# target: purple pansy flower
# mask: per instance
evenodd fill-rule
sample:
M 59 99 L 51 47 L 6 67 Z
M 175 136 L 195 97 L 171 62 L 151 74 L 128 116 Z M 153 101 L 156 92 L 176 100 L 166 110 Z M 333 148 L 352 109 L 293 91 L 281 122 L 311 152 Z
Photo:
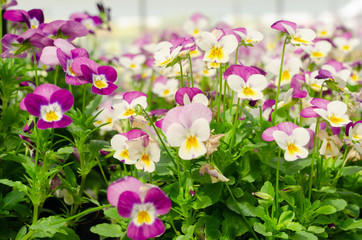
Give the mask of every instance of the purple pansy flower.
M 74 101 L 73 95 L 66 89 L 62 89 L 52 84 L 44 84 L 35 88 L 34 92 L 27 94 L 25 98 L 21 101 L 20 106 L 21 109 L 27 111 L 32 115 L 40 118 L 37 123 L 37 127 L 40 129 L 55 128 L 63 128 L 68 126 L 72 123 L 72 119 L 64 113 L 71 109 L 73 105 Z
M 109 66 L 100 66 L 95 62 L 89 59 L 88 60 L 88 61 L 80 66 L 84 78 L 88 83 L 92 83 L 92 92 L 96 94 L 104 95 L 108 95 L 115 91 L 115 90 L 119 87 L 113 83 L 117 80 L 117 72 L 113 67 Z
M 290 36 L 290 42 L 293 44 L 306 44 L 304 45 L 312 44 L 316 36 L 316 34 L 313 30 L 309 29 L 305 29 L 297 28 L 297 24 L 293 22 L 282 20 L 273 23 L 271 27 L 271 28 L 284 32 Z
M 18 37 L 20 36 L 13 34 L 6 34 L 1 40 L 1 42 L 3 46 L 3 52 L 0 56 L 3 58 L 11 58 L 15 57 L 24 58 L 27 56 L 27 52 L 24 52 L 19 54 L 15 56 L 16 51 L 20 48 L 13 45 L 22 44 L 18 41 Z
M 123 94 L 123 98 L 119 100 L 119 99 L 114 100 L 113 108 L 120 113 L 120 118 L 122 119 L 126 119 L 134 115 L 136 115 L 135 109 L 137 105 L 144 109 L 148 107 L 147 100 L 147 95 L 142 92 L 138 91 L 130 91 L 132 92 L 127 92 Z
M 8 3 L 8 0 L 3 0 L 1 5 L 2 9 L 3 10 L 4 10 L 9 7 L 17 5 L 17 1 L 15 0 L 10 0 Z
M 109 203 L 117 208 L 120 215 L 125 218 L 132 218 L 127 230 L 127 236 L 132 239 L 139 240 L 144 240 L 162 235 L 165 231 L 165 227 L 162 221 L 156 216 L 167 214 L 171 208 L 172 202 L 165 193 L 157 186 L 149 184 L 144 184 L 136 178 L 127 176 L 112 183 L 107 190 L 107 196 Z
M 100 17 L 96 16 L 92 16 L 87 13 L 75 13 L 70 16 L 70 20 L 74 20 L 74 21 L 82 23 L 89 31 L 90 33 L 94 34 L 95 29 L 98 25 L 102 24 L 102 21 Z
M 48 46 L 43 48 L 42 51 L 39 61 L 43 63 L 52 66 L 59 65 L 60 63 L 57 54 L 57 49 L 60 49 L 69 56 L 71 56 L 71 50 L 77 49 L 76 48 L 76 47 L 65 39 L 58 39 L 54 40 L 54 46 Z
M 183 87 L 183 88 L 178 89 L 175 95 L 175 97 L 176 103 L 177 103 L 182 106 L 192 103 L 200 103 L 206 106 L 208 105 L 208 100 L 207 98 L 199 88 L 194 88 L 196 87 L 191 88 L 187 87 Z
M 43 11 L 40 9 L 33 9 L 29 11 L 19 10 L 9 10 L 4 13 L 4 19 L 15 22 L 25 22 L 28 28 L 31 29 L 35 29 L 39 27 L 43 22 L 44 24 L 44 18 Z
M 362 120 L 360 120 L 356 122 L 355 123 L 351 122 L 347 124 L 345 130 L 345 134 L 353 141 L 360 141 L 361 143 L 362 137 Z
M 71 20 L 56 20 L 46 24 L 42 30 L 43 32 L 52 36 L 61 37 L 59 38 L 70 37 L 68 40 L 72 40 L 77 37 L 81 37 L 86 36 L 89 32 L 89 30 L 82 24 L 78 22 Z

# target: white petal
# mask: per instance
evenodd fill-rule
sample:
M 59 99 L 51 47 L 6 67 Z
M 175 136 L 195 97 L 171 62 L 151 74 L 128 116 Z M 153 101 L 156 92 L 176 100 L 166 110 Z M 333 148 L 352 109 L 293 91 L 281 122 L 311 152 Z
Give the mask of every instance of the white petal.
M 243 88 L 241 87 L 245 86 L 245 82 L 240 76 L 236 75 L 230 75 L 227 80 L 227 82 L 230 88 L 234 91 L 238 92 Z
M 189 148 L 186 147 L 187 143 L 187 141 L 183 141 L 185 142 L 180 146 L 179 151 L 179 155 L 181 159 L 188 160 L 204 155 L 206 152 L 206 148 L 203 142 L 200 141 L 196 139 L 197 140 L 196 145 L 197 143 L 197 147 L 193 147 Z
M 267 82 L 266 77 L 260 74 L 254 74 L 249 77 L 247 81 L 247 84 L 252 87 L 253 91 L 255 89 L 260 91 L 264 90 L 267 86 Z
M 206 141 L 209 139 L 210 135 L 210 130 L 209 123 L 206 119 L 202 118 L 200 118 L 193 122 L 193 123 L 190 129 L 190 133 L 195 136 L 198 140 L 205 141 Z
M 327 109 L 328 113 L 334 113 L 339 116 L 345 114 L 347 110 L 347 106 L 344 102 L 338 101 L 332 101 L 327 105 Z
M 272 135 L 273 135 L 273 137 L 278 145 L 281 149 L 285 150 L 287 149 L 287 145 L 289 140 L 289 136 L 284 132 L 279 130 L 275 131 L 274 131 Z
M 310 138 L 309 132 L 304 128 L 300 127 L 293 130 L 291 137 L 294 141 L 293 141 L 295 145 L 305 146 L 309 142 Z
M 219 46 L 222 46 L 223 50 L 224 51 L 226 55 L 228 55 L 234 51 L 235 51 L 238 45 L 238 42 L 235 36 L 233 35 L 228 35 L 223 37 L 222 37 L 219 43 Z
M 127 137 L 118 134 L 118 135 L 113 136 L 110 142 L 111 143 L 111 147 L 115 150 L 118 151 L 122 151 L 127 147 L 126 140 L 127 142 Z
M 202 50 L 207 51 L 211 49 L 213 45 L 215 45 L 217 41 L 215 35 L 209 32 L 202 32 L 201 35 L 199 42 L 197 44 Z
M 200 93 L 200 94 L 195 95 L 193 98 L 192 102 L 195 103 L 200 103 L 206 106 L 208 106 L 208 101 L 207 97 L 203 94 Z
M 309 155 L 308 150 L 301 146 L 295 145 L 297 146 L 295 146 L 298 150 L 292 153 L 288 151 L 288 148 L 285 152 L 284 157 L 286 161 L 293 161 L 299 158 L 305 158 Z
M 187 138 L 188 132 L 188 130 L 184 128 L 181 124 L 177 123 L 172 123 L 168 128 L 166 133 L 166 137 L 169 144 L 173 147 L 177 147 L 181 146 L 181 144 L 185 142 Z
M 150 159 L 153 162 L 159 162 L 160 158 L 160 149 L 157 143 L 150 143 L 147 147 L 146 151 L 149 153 Z
M 143 96 L 139 97 L 133 100 L 130 105 L 132 107 L 136 107 L 134 106 L 140 105 L 143 109 L 147 108 L 148 104 L 147 105 L 147 100 L 146 96 Z

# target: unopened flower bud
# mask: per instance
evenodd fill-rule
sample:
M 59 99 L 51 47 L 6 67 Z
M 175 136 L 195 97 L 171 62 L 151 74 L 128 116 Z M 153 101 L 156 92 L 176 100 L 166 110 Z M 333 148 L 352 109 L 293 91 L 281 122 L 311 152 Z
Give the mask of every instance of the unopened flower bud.
M 301 186 L 295 185 L 291 185 L 287 186 L 283 189 L 281 190 L 284 192 L 296 192 L 301 190 L 302 188 Z
M 266 193 L 260 192 L 254 192 L 253 195 L 257 198 L 264 200 L 271 201 L 275 200 L 274 199 L 273 197 Z

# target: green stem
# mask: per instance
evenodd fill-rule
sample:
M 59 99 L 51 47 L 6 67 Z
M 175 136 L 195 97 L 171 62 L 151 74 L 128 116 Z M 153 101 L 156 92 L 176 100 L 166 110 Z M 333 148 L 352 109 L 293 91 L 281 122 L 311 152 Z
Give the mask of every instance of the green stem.
M 224 83 L 224 89 L 223 104 L 223 121 L 225 121 L 226 109 L 227 105 L 226 100 L 226 96 L 227 84 L 225 80 Z
M 190 69 L 190 75 L 192 87 L 194 87 L 193 71 L 192 66 L 192 62 L 190 54 L 188 54 L 188 57 Z
M 2 5 L 0 2 L 0 37 L 2 40 L 3 36 L 3 22 L 2 9 Z M 3 52 L 3 47 L 1 43 L 0 45 L 0 54 L 4 53 Z M 2 57 L 1 60 L 2 61 L 3 61 Z
M 341 167 L 337 173 L 335 178 L 334 179 L 332 183 L 332 187 L 333 185 L 334 187 L 337 182 L 344 167 L 347 161 L 347 158 L 346 158 L 348 150 L 348 147 L 346 147 L 343 157 L 343 161 Z
M 181 80 L 181 87 L 184 87 L 183 75 L 183 71 L 181 59 L 179 59 L 180 70 Z
M 277 92 L 275 100 L 274 116 L 272 120 L 272 124 L 274 127 L 275 121 L 275 120 L 278 108 L 277 105 L 278 105 L 280 89 L 282 73 L 283 64 L 284 60 L 285 48 L 288 38 L 289 37 L 286 37 L 283 44 L 282 54 L 280 68 L 278 79 Z
M 36 203 L 33 203 L 34 210 L 33 212 L 33 216 L 32 223 L 33 225 L 37 222 L 38 218 L 39 207 L 39 203 L 35 202 Z
M 33 50 L 34 66 L 35 75 L 36 85 L 37 86 L 39 86 L 38 71 L 37 71 L 38 69 L 36 57 L 35 51 L 34 47 L 32 48 Z
M 280 169 L 280 165 L 281 149 L 279 149 L 277 162 L 276 177 L 275 197 L 275 215 L 273 212 L 272 217 L 273 219 L 274 215 L 278 220 L 279 216 L 279 181 Z
M 256 240 L 260 240 L 259 239 L 254 231 L 251 226 L 249 222 L 243 213 L 243 212 L 239 205 L 238 204 L 238 203 L 229 186 L 226 182 L 225 184 L 235 204 L 238 209 L 239 213 L 242 217 L 244 221 L 250 232 Z
M 57 64 L 54 76 L 54 85 L 57 85 L 57 82 L 59 71 L 60 66 L 58 65 Z
M 314 139 L 312 155 L 311 170 L 310 172 L 309 185 L 308 199 L 311 200 L 312 187 L 313 181 L 314 164 L 315 160 L 315 153 L 317 142 L 317 134 L 319 130 L 319 118 L 317 118 L 316 126 L 315 128 Z
M 103 170 L 102 166 L 98 157 L 96 157 L 97 163 L 99 167 L 104 180 L 107 185 L 108 183 L 108 181 Z
M 216 120 L 219 121 L 219 117 L 221 121 L 220 114 L 221 101 L 222 95 L 222 64 L 220 64 L 219 71 L 219 81 L 218 98 L 218 102 L 217 113 Z
M 86 94 L 87 88 L 87 84 L 84 84 L 83 89 L 83 95 L 82 110 L 83 115 L 85 111 Z

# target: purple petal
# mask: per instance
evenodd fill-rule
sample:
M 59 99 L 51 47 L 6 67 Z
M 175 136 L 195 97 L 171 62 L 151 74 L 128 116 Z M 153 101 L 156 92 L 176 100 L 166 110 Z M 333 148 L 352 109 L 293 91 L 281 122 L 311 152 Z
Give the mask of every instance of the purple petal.
M 36 18 L 38 20 L 39 24 L 44 23 L 44 18 L 43 11 L 40 9 L 33 9 L 29 11 L 28 10 L 28 15 L 30 19 Z M 31 28 L 31 27 L 32 26 L 28 27 Z
M 187 94 L 191 102 L 193 98 L 193 97 L 198 94 L 203 94 L 202 90 L 195 88 L 183 87 L 179 89 L 178 90 L 175 95 L 175 99 L 177 103 L 183 106 L 184 105 L 183 98 L 184 100 L 184 95 Z
M 86 36 L 89 32 L 89 30 L 82 24 L 78 22 L 70 20 L 69 20 L 65 22 L 61 27 L 62 32 L 67 36 L 75 37 L 79 37 Z
M 251 75 L 258 74 L 262 74 L 255 68 L 242 65 L 232 65 L 227 69 L 225 70 L 224 75 L 226 82 L 227 80 L 227 78 L 231 75 L 237 75 L 241 77 L 246 83 L 248 79 Z
M 27 94 L 24 100 L 24 104 L 26 108 L 26 109 L 30 114 L 34 116 L 39 117 L 41 116 L 41 106 L 44 105 L 48 105 L 49 102 L 48 101 L 45 97 L 37 94 L 32 93 L 28 93 L 30 94 Z
M 73 105 L 74 101 L 74 98 L 70 91 L 69 91 L 65 89 L 61 89 L 52 94 L 52 95 L 50 99 L 50 103 L 54 103 L 57 102 L 61 107 L 63 113 L 71 109 Z
M 275 105 L 275 100 L 273 99 L 269 99 L 265 101 L 262 108 L 264 112 L 264 110 L 270 108 Z
M 265 130 L 262 134 L 262 139 L 265 141 L 273 141 L 275 140 L 273 136 L 273 132 L 279 129 L 275 126 L 271 127 L 270 127 Z
M 331 128 L 333 135 L 339 135 L 341 131 L 341 127 L 331 127 Z
M 145 93 L 138 91 L 130 91 L 132 92 L 127 92 L 123 95 L 123 99 L 129 103 L 129 104 L 135 99 L 143 96 L 147 98 L 147 95 Z
M 89 83 L 82 77 L 77 77 L 71 76 L 67 74 L 66 74 L 65 78 L 65 82 L 68 84 L 76 86 L 83 85 Z
M 125 218 L 130 218 L 133 208 L 133 204 L 141 204 L 141 200 L 139 194 L 135 192 L 131 191 L 126 191 L 122 193 L 121 193 L 118 200 L 117 207 L 119 215 Z
M 60 63 L 57 56 L 57 48 L 53 46 L 48 46 L 44 48 L 43 48 L 39 61 L 43 63 L 44 64 L 52 66 L 59 65 Z
M 42 119 L 39 119 L 37 125 L 38 128 L 40 129 L 57 128 L 64 128 L 70 125 L 73 121 L 70 117 L 66 115 L 62 115 L 62 117 L 59 121 L 47 122 Z
M 110 184 L 107 189 L 107 197 L 108 201 L 111 205 L 116 207 L 120 196 L 123 192 L 128 191 L 137 192 L 135 193 L 140 194 L 140 188 L 143 184 L 142 182 L 135 178 L 133 177 L 127 176 L 125 177 L 120 179 Z
M 115 82 L 117 79 L 117 72 L 113 67 L 109 66 L 101 66 L 97 68 L 98 75 L 99 74 L 104 74 L 106 78 L 106 81 L 109 82 Z
M 88 66 L 83 64 L 83 65 L 80 66 L 81 71 L 84 78 L 88 83 L 92 83 L 93 81 L 93 74 L 96 73 L 92 71 Z
M 55 40 L 54 41 L 54 45 L 58 48 L 60 48 L 63 52 L 69 56 L 71 56 L 71 50 L 76 49 L 75 46 L 66 40 L 64 39 L 57 39 Z
M 100 89 L 96 87 L 93 84 L 91 89 L 94 94 L 105 95 L 109 95 L 115 91 L 118 87 L 118 86 L 112 83 L 108 83 L 108 86 L 105 88 Z
M 163 215 L 168 213 L 171 208 L 171 204 L 172 205 L 171 201 L 168 197 L 162 190 L 157 187 L 149 189 L 146 194 L 144 203 L 151 203 L 155 206 L 156 210 L 156 215 Z
M 56 20 L 54 21 L 53 21 L 47 24 L 42 30 L 43 32 L 48 34 L 53 35 L 55 36 L 60 28 L 62 28 L 60 27 L 66 23 L 66 20 Z
M 292 98 L 305 98 L 307 96 L 307 92 L 305 91 L 299 91 L 295 92 L 292 96 Z
M 284 123 L 279 123 L 277 126 L 278 129 L 285 132 L 286 133 L 288 134 L 286 135 L 292 135 L 293 130 L 297 128 L 299 128 L 299 126 L 293 123 L 289 122 L 282 122 Z
M 330 101 L 323 99 L 317 98 L 315 98 L 311 100 L 310 103 L 318 108 L 322 109 L 327 110 L 327 106 L 330 102 Z
M 46 101 L 50 102 L 50 97 L 51 99 L 52 94 L 61 89 L 57 86 L 52 84 L 42 84 L 34 89 L 33 93 L 39 95 L 43 96 L 48 100 Z
M 301 110 L 300 115 L 305 118 L 312 118 L 319 117 L 319 113 L 318 115 L 314 110 L 314 109 L 318 108 L 313 106 L 312 107 L 308 107 Z
M 66 54 L 66 53 L 59 48 L 55 50 L 57 51 L 56 52 L 57 58 L 60 64 L 65 72 L 67 71 L 67 62 L 70 58 L 71 60 L 71 56 Z
M 289 34 L 288 32 L 283 25 L 284 24 L 289 26 L 294 29 L 295 32 L 297 27 L 296 23 L 288 21 L 283 20 L 279 20 L 281 21 L 278 21 L 273 24 L 272 24 L 271 28 L 275 29 L 276 30 L 282 31 L 288 34 Z
M 24 15 L 28 15 L 28 13 L 26 11 L 22 10 L 8 10 L 4 13 L 3 18 L 9 21 L 18 22 L 24 22 Z
M 134 140 L 139 139 L 144 137 L 148 137 L 148 134 L 143 131 L 139 129 L 133 129 L 129 131 L 126 136 L 128 140 Z
M 137 240 L 144 240 L 162 235 L 165 231 L 165 227 L 163 223 L 160 219 L 156 217 L 154 222 L 150 225 L 144 224 L 140 226 L 136 226 L 133 222 L 133 220 L 129 225 L 127 231 L 127 236 L 132 239 Z

